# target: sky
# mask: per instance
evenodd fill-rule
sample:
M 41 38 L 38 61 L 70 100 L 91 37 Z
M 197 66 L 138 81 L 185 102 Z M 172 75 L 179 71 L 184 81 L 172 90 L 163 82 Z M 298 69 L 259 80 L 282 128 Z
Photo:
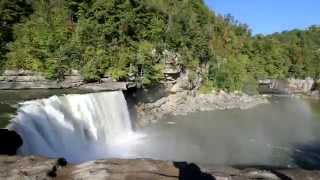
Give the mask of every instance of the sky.
M 229 14 L 233 15 L 236 19 L 242 23 L 247 23 L 254 34 L 271 34 L 275 32 L 281 32 L 286 30 L 299 29 L 304 29 L 311 25 L 320 25 L 320 0 L 205 0 L 206 4 L 214 11 L 219 14 Z

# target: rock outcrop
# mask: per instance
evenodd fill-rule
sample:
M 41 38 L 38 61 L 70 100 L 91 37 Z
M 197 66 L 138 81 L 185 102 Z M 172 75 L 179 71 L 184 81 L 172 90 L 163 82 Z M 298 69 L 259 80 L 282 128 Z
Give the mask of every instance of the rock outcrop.
M 239 93 L 227 93 L 220 91 L 219 93 L 213 92 L 209 94 L 198 94 L 192 91 L 184 91 L 173 94 L 171 94 L 156 101 L 151 103 L 143 103 L 137 106 L 138 125 L 143 126 L 153 121 L 156 121 L 162 118 L 166 115 L 187 115 L 188 113 L 206 111 L 222 110 L 233 109 L 248 109 L 256 106 L 262 104 L 268 103 L 267 99 L 261 96 L 249 96 L 245 94 Z
M 270 79 L 264 80 L 259 81 L 260 91 L 262 93 L 266 93 L 285 94 L 296 94 L 300 93 L 307 94 L 313 91 L 313 89 L 316 83 L 312 78 L 309 77 L 305 79 L 296 79 L 292 78 L 285 80 Z
M 315 84 L 315 81 L 311 78 L 309 77 L 305 79 L 294 79 L 292 78 L 288 80 L 288 87 L 289 93 L 307 93 L 311 92 Z
M 63 80 L 57 81 L 59 80 L 51 80 L 47 79 L 40 73 L 24 70 L 6 70 L 0 77 L 0 90 L 11 90 L 34 89 L 67 89 L 72 88 L 91 91 L 105 91 L 122 90 L 126 90 L 128 86 L 128 82 L 115 82 L 110 80 L 106 81 L 103 81 L 95 83 L 86 83 L 83 78 L 78 71 L 74 70 L 70 71 L 69 73 L 65 73 Z
M 320 179 L 320 171 L 310 171 L 299 169 L 283 169 L 261 168 L 247 168 L 221 167 L 210 166 L 202 167 L 192 163 L 180 162 L 161 161 L 146 159 L 124 160 L 117 159 L 105 160 L 99 160 L 76 165 L 69 164 L 63 159 L 50 159 L 39 157 L 30 156 L 26 157 L 12 156 L 0 156 L 0 179 L 13 180 L 42 180 L 46 179 L 71 180 L 84 180 L 88 179 L 101 180 L 258 180 L 299 180 L 304 179 L 315 180 Z

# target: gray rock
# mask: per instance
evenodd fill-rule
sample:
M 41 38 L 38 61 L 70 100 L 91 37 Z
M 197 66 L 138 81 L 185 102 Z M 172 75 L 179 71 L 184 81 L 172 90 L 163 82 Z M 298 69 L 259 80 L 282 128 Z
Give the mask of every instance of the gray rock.
M 0 81 L 17 82 L 29 82 L 42 81 L 46 81 L 46 79 L 42 76 L 38 75 L 30 76 L 25 75 L 23 76 L 0 76 Z
M 0 78 L 0 90 L 11 90 L 34 89 L 57 89 L 78 88 L 83 90 L 94 91 L 103 91 L 122 90 L 126 90 L 128 86 L 128 82 L 116 82 L 105 79 L 101 81 L 103 83 L 85 83 L 83 78 L 77 70 L 72 70 L 66 73 L 63 81 L 51 80 L 46 79 L 45 77 L 40 74 L 36 72 L 29 71 L 23 70 L 6 70 Z M 135 87 L 135 84 L 130 84 L 130 87 Z
M 311 91 L 315 83 L 315 81 L 311 78 L 309 77 L 303 80 L 299 79 L 290 79 L 288 80 L 289 86 L 288 84 L 289 88 L 289 91 L 292 93 L 307 93 Z
M 33 71 L 27 70 L 5 70 L 2 75 L 5 76 L 28 76 L 39 75 L 39 73 Z
M 156 180 L 176 180 L 180 179 L 191 180 L 253 180 L 257 179 L 264 180 L 273 180 L 288 179 L 295 180 L 308 179 L 313 180 L 320 179 L 320 175 L 319 171 L 310 171 L 299 169 L 279 169 L 265 170 L 261 168 L 239 169 L 231 167 L 222 167 L 208 166 L 204 167 L 191 163 L 180 162 L 162 161 L 147 159 L 133 159 L 129 160 L 125 159 L 119 159 L 99 160 L 76 165 L 68 164 L 65 160 L 61 159 L 58 160 L 31 156 L 26 157 L 12 156 L 0 156 L 0 179 L 13 180 L 42 180 L 46 179 L 87 180 L 85 179 L 104 180 L 129 180 L 133 179 L 138 180 L 145 180 L 149 179 Z
M 264 80 L 260 80 L 259 83 L 260 88 L 259 88 L 261 93 L 268 93 L 287 94 L 304 93 L 308 93 L 311 91 L 315 84 L 315 81 L 311 78 L 309 77 L 305 79 L 296 79 L 292 78 L 285 80 L 270 79 Z
M 61 85 L 58 83 L 54 81 L 45 81 L 27 82 L 12 82 L 0 81 L 0 90 L 13 90 L 30 89 L 57 89 L 61 88 Z
M 162 118 L 167 115 L 186 115 L 189 113 L 201 111 L 209 111 L 229 109 L 240 109 L 245 110 L 263 104 L 268 103 L 267 99 L 261 96 L 249 96 L 245 94 L 226 93 L 222 91 L 220 93 L 202 94 L 196 94 L 195 96 L 189 91 L 182 91 L 174 94 L 171 94 L 158 100 L 154 102 L 142 104 L 137 107 L 137 118 L 139 126 L 144 126 L 152 121 L 158 120 Z
M 83 90 L 96 91 L 110 91 L 123 90 L 127 90 L 127 83 L 125 82 L 105 82 L 103 83 L 90 83 L 84 84 L 80 86 L 79 85 L 79 89 Z

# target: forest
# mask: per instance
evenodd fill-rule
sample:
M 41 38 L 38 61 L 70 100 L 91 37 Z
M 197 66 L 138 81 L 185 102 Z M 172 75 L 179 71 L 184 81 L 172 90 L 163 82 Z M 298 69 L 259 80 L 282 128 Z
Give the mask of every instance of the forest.
M 117 81 L 127 81 L 133 76 L 136 81 L 140 81 L 145 87 L 162 82 L 164 64 L 161 57 L 164 50 L 175 52 L 180 55 L 179 63 L 183 68 L 195 73 L 200 73 L 204 80 L 202 89 L 223 89 L 231 91 L 256 87 L 257 80 L 269 78 L 275 79 L 311 77 L 318 80 L 320 73 L 320 26 L 315 25 L 303 30 L 298 29 L 267 35 L 253 35 L 247 25 L 238 21 L 230 15 L 220 15 L 208 8 L 202 0 L 32 0 L 0 0 L 0 69 L 23 69 L 37 71 L 45 74 L 47 78 L 60 80 L 70 69 L 77 69 L 87 81 L 98 81 L 101 77 L 108 76 Z

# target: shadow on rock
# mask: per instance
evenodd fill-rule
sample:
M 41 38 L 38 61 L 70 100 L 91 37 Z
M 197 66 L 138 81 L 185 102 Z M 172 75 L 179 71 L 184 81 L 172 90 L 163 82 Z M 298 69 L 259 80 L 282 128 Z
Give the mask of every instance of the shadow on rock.
M 309 170 L 320 170 L 320 145 L 318 142 L 317 144 L 299 145 L 295 147 L 295 150 L 293 154 L 292 153 L 292 158 L 297 165 L 301 168 Z
M 9 129 L 0 129 L 0 155 L 15 155 L 17 151 L 17 150 L 23 143 L 23 141 L 21 137 L 16 132 L 8 130 Z
M 207 173 L 202 172 L 200 168 L 196 164 L 190 163 L 192 164 L 189 164 L 185 162 L 174 162 L 174 166 L 179 169 L 179 180 L 215 180 L 215 178 L 211 175 Z

